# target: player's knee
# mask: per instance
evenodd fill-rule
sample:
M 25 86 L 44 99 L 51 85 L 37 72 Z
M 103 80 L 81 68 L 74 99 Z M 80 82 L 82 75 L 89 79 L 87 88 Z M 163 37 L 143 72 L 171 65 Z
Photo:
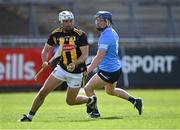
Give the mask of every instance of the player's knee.
M 74 105 L 75 105 L 75 101 L 74 101 L 67 99 L 66 98 L 66 103 L 71 106 Z

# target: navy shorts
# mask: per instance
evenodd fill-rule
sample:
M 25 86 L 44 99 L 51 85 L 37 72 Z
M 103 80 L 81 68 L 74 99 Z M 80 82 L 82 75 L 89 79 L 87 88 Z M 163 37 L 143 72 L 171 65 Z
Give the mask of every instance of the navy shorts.
M 118 81 L 119 78 L 122 72 L 122 71 L 121 67 L 120 69 L 114 72 L 108 72 L 101 70 L 97 71 L 99 72 L 97 73 L 100 78 L 105 81 L 109 83 L 113 83 L 117 81 Z

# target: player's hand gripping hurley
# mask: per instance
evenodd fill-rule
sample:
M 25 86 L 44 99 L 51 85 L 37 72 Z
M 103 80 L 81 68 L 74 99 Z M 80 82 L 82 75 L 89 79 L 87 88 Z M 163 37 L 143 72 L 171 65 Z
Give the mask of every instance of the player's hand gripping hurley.
M 61 56 L 62 52 L 62 45 L 59 45 L 59 46 L 56 52 L 52 58 L 48 61 L 48 65 L 49 65 L 57 58 Z M 37 73 L 34 78 L 36 81 L 40 75 L 44 70 L 46 67 L 42 67 Z

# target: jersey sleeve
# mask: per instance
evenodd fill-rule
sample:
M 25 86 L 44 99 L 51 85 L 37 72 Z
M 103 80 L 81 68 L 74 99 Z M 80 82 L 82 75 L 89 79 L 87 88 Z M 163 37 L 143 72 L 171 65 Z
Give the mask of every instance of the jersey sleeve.
M 103 38 L 103 37 L 99 39 L 98 44 L 98 50 L 100 50 L 104 51 L 108 50 L 108 43 L 109 43 L 107 38 Z
M 53 46 L 55 43 L 54 38 L 55 37 L 51 34 L 48 39 L 47 42 L 48 45 Z
M 80 42 L 79 46 L 84 46 L 88 45 L 87 35 L 84 33 L 80 36 Z

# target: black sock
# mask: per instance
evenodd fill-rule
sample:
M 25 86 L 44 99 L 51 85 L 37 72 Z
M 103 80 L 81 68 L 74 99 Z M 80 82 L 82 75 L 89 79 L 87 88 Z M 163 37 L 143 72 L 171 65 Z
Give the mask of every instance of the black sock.
M 87 104 L 88 103 L 92 101 L 90 100 L 92 100 L 89 96 Z
M 35 114 L 35 112 L 30 111 L 29 114 L 34 116 Z
M 130 101 L 133 105 L 135 101 L 135 98 L 130 96 L 128 99 L 128 101 Z

